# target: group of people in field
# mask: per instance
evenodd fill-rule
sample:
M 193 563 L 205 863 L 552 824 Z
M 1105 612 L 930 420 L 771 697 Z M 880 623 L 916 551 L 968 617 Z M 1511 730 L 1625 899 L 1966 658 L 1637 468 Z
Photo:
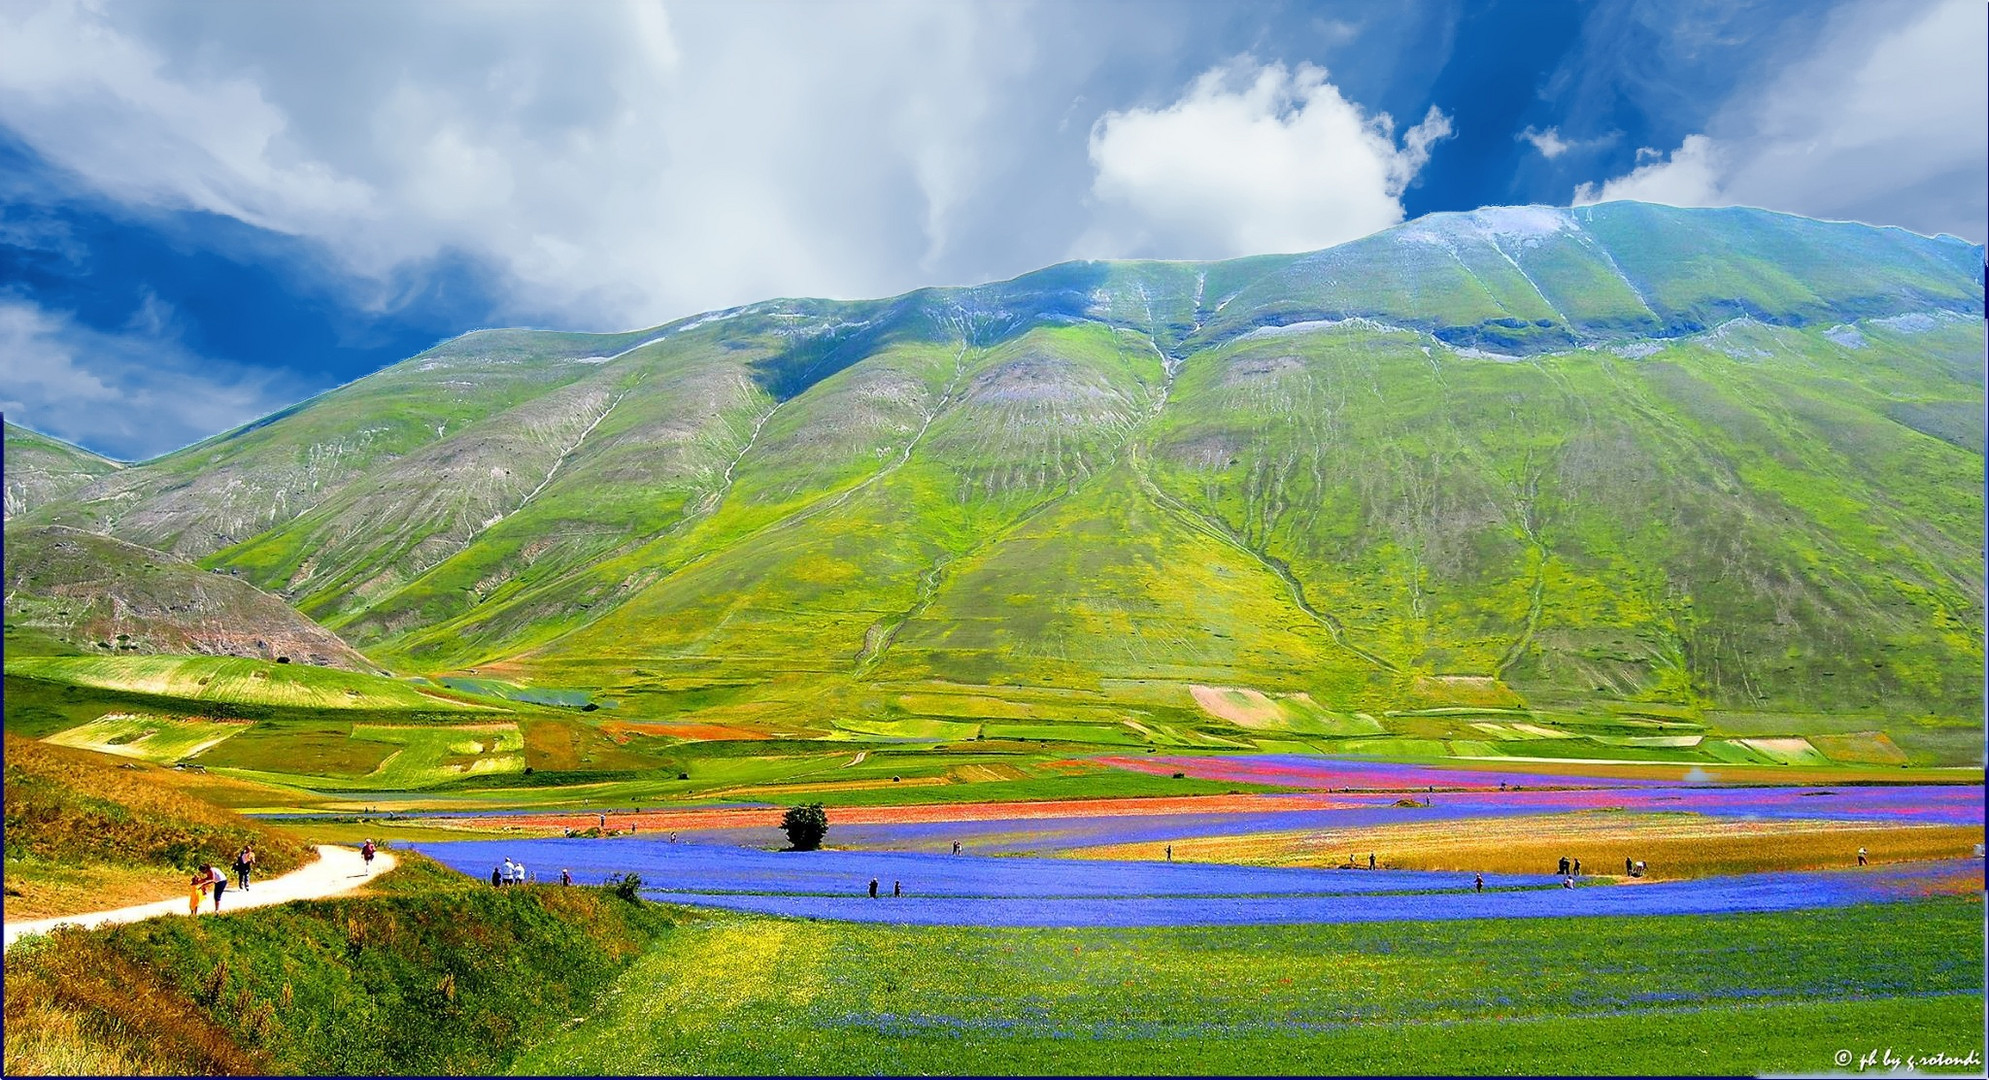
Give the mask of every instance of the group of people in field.
M 213 864 L 202 864 L 189 880 L 189 915 L 198 915 L 202 898 L 211 893 L 216 911 L 220 911 L 222 898 L 229 884 L 229 877 L 221 868 Z M 256 860 L 256 854 L 251 843 L 245 843 L 234 856 L 232 866 L 239 888 L 244 892 L 248 891 Z
M 496 887 L 503 887 L 523 885 L 538 880 L 529 875 L 524 863 L 507 857 L 503 862 L 493 868 L 490 878 L 491 884 Z M 560 873 L 560 883 L 564 886 L 572 886 L 573 880 L 570 869 L 562 869 Z
M 204 862 L 190 878 L 188 884 L 189 915 L 198 915 L 203 897 L 211 894 L 215 912 L 220 911 L 223 897 L 229 886 L 229 876 L 220 866 Z M 242 845 L 235 855 L 230 866 L 233 871 L 237 887 L 243 892 L 249 892 L 258 857 L 251 841 Z M 374 842 L 369 838 L 361 845 L 360 854 L 369 875 L 378 849 Z

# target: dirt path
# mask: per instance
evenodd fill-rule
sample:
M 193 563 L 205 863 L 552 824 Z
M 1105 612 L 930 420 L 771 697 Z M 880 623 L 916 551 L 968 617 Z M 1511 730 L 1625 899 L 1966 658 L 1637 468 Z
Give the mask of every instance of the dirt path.
M 280 877 L 251 883 L 250 890 L 242 891 L 231 882 L 222 899 L 223 913 L 297 900 L 326 897 L 344 893 L 362 885 L 371 877 L 395 868 L 396 856 L 384 850 L 378 852 L 370 875 L 357 849 L 320 844 L 318 861 Z M 94 926 L 108 923 L 123 924 L 166 915 L 186 916 L 188 900 L 183 895 L 176 898 L 112 910 L 26 921 L 9 921 L 4 924 L 4 946 L 9 949 L 20 936 L 43 933 L 62 925 Z M 213 902 L 210 898 L 203 900 L 202 917 L 213 914 Z

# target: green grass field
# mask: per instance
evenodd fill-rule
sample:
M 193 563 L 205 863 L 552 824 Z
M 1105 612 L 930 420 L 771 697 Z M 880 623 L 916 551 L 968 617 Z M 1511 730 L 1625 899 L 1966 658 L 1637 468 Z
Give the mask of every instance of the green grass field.
M 1472 923 L 1108 930 L 911 928 L 717 915 L 675 931 L 626 971 L 599 1013 L 521 1056 L 511 1067 L 517 1073 L 1322 1073 L 1811 1072 L 1832 1069 L 1835 1051 L 1872 1042 L 1965 1054 L 1982 1048 L 1981 904 L 1973 901 L 1934 901 L 1790 915 L 1488 921 Z
M 171 763 L 203 752 L 248 729 L 245 723 L 215 723 L 119 713 L 113 713 L 93 722 L 64 730 L 45 739 L 49 743 L 162 763 Z

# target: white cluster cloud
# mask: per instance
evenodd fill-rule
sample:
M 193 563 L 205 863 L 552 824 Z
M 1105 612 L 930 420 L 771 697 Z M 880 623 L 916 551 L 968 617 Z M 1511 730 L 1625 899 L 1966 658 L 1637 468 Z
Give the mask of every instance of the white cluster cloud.
M 1326 247 L 1399 223 L 1405 215 L 1400 197 L 1429 159 L 1433 144 L 1451 134 L 1450 119 L 1435 106 L 1397 144 L 1389 115 L 1368 116 L 1315 66 L 1241 63 L 1203 73 L 1172 105 L 1107 112 L 1092 129 L 1089 148 L 1096 175 L 1091 191 L 1101 205 L 1101 222 L 1079 244 L 1080 254 L 1204 259 Z
M 1546 158 L 1552 160 L 1567 152 L 1573 145 L 1561 137 L 1557 127 L 1550 126 L 1544 130 L 1538 130 L 1532 126 L 1528 126 L 1515 138 L 1529 143 Z
M 921 284 L 947 252 L 952 221 L 973 185 L 1002 86 L 1024 74 L 1030 49 L 1016 38 L 1009 9 L 906 4 L 831 9 L 812 5 L 669 9 L 650 1 L 572 5 L 345 4 L 175 9 L 50 0 L 0 6 L 0 124 L 93 189 L 129 205 L 208 211 L 321 243 L 342 272 L 376 284 L 382 306 L 395 270 L 453 252 L 496 272 L 507 316 L 613 329 L 783 293 L 874 295 Z
M 1989 151 L 1989 49 L 1989 9 L 1976 0 L 1946 0 L 1917 9 L 1896 5 L 1853 5 L 1840 9 L 1815 53 L 1775 74 L 1765 87 L 1750 87 L 1715 114 L 1704 133 L 1689 135 L 1669 154 L 1646 147 L 1633 172 L 1576 190 L 1575 204 L 1634 198 L 1685 206 L 1754 205 L 1818 217 L 1901 225 L 1929 233 L 1947 231 L 1981 243 L 1989 229 L 1989 197 L 1981 180 Z
M 254 419 L 302 397 L 301 388 L 274 371 L 242 369 L 199 358 L 180 345 L 171 325 L 171 314 L 150 298 L 139 308 L 125 332 L 109 333 L 82 326 L 69 317 L 17 299 L 0 298 L 0 409 L 9 420 L 121 459 L 139 460 L 160 454 Z

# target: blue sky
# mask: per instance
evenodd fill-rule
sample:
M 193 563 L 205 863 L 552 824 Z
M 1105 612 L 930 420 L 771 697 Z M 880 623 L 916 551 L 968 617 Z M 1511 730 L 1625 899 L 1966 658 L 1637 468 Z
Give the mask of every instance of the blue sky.
M 1979 0 L 1892 0 L 1886 3 L 1643 2 L 775 4 L 136 3 L 15 2 L 0 8 L 0 410 L 19 422 L 125 460 L 158 455 L 389 364 L 466 329 L 499 324 L 616 331 L 776 295 L 871 296 L 1003 278 L 1072 257 L 1211 258 L 1328 246 L 1430 211 L 1629 197 L 1685 205 L 1742 204 L 1984 239 L 1989 168 L 1989 21 Z

